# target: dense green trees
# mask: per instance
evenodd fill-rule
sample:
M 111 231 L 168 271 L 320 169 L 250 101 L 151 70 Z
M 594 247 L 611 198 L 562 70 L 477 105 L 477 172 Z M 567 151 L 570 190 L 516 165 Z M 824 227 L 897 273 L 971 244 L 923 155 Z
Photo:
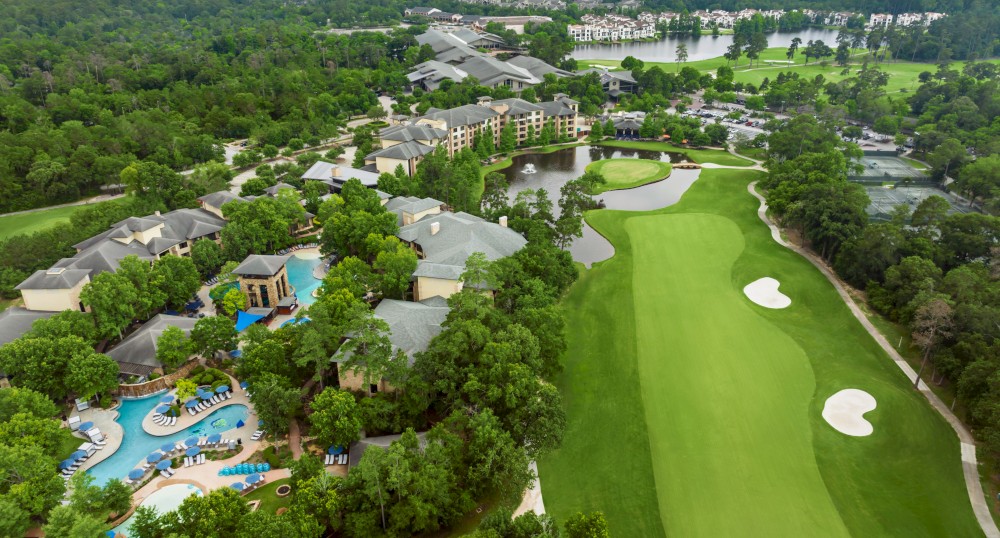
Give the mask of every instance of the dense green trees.
M 95 352 L 91 344 L 76 336 L 68 336 L 55 338 L 33 337 L 29 334 L 0 347 L 0 367 L 9 375 L 14 386 L 26 388 L 43 393 L 56 401 L 73 394 L 88 398 L 99 392 L 108 390 L 117 386 L 118 364 L 106 356 Z
M 362 424 L 357 412 L 357 406 L 354 396 L 347 392 L 328 387 L 318 394 L 313 400 L 310 405 L 312 413 L 308 417 L 312 427 L 311 433 L 320 445 L 324 447 L 334 445 L 347 446 L 352 442 L 357 440 L 362 429 Z

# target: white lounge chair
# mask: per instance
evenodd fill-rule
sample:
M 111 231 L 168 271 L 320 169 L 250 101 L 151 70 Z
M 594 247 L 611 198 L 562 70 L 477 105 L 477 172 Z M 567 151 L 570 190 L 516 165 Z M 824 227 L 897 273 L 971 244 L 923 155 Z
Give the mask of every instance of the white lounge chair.
M 195 411 L 191 408 L 187 408 L 187 410 L 191 416 L 195 416 L 196 415 Z
M 169 426 L 173 426 L 175 425 L 177 421 L 177 417 L 171 417 L 170 421 Z
M 189 457 L 185 457 L 184 462 L 184 464 L 183 464 L 185 468 L 191 466 L 191 458 Z
M 206 456 L 203 452 L 202 454 L 199 454 L 199 464 L 204 464 L 206 461 Z
M 185 446 L 181 443 L 177 443 L 175 446 L 175 450 L 180 451 L 185 449 Z

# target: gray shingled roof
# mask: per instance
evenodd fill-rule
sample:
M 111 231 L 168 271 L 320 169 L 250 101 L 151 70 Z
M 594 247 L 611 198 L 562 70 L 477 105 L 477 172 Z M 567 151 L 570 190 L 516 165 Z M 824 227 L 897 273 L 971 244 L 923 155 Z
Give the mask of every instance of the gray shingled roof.
M 472 57 L 459 64 L 458 68 L 475 78 L 484 86 L 493 86 L 507 79 L 515 80 L 530 84 L 539 84 L 542 79 L 533 75 L 530 71 L 485 55 Z
M 510 98 L 508 99 L 504 99 L 492 101 L 492 106 L 505 105 L 509 108 L 506 114 L 513 115 L 526 114 L 531 112 L 542 111 L 542 107 L 519 98 Z
M 538 106 L 544 110 L 544 114 L 546 118 L 553 116 L 571 116 L 577 114 L 574 110 L 561 101 L 546 101 L 538 104 Z
M 390 199 L 384 206 L 387 211 L 396 213 L 397 217 L 397 225 L 402 226 L 403 218 L 403 213 L 416 214 L 437 207 L 444 206 L 443 202 L 430 198 L 423 198 L 399 196 Z
M 295 187 L 291 185 L 281 182 L 279 182 L 274 185 L 264 189 L 264 193 L 272 197 L 276 197 L 281 190 L 295 190 Z
M 374 311 L 375 316 L 381 318 L 389 325 L 390 331 L 389 340 L 394 347 L 404 352 L 408 358 L 408 365 L 412 366 L 415 353 L 425 351 L 433 338 L 441 332 L 441 325 L 445 320 L 450 309 L 446 306 L 437 306 L 416 302 L 386 299 L 380 302 Z
M 315 180 L 324 182 L 338 192 L 347 181 L 351 179 L 358 179 L 365 187 L 373 187 L 377 185 L 378 178 L 379 174 L 368 171 L 327 162 L 323 161 L 318 161 L 301 176 L 303 180 Z
M 197 199 L 205 204 L 218 208 L 220 208 L 226 203 L 236 200 L 246 201 L 243 198 L 227 190 L 207 194 Z
M 33 311 L 17 307 L 12 307 L 0 312 L 0 346 L 8 343 L 20 337 L 31 329 L 34 322 L 40 319 L 45 319 L 57 313 L 53 312 L 47 312 Z
M 422 144 L 418 142 L 413 141 L 402 143 L 386 148 L 375 151 L 366 156 L 365 159 L 374 159 L 378 157 L 388 158 L 402 160 L 408 160 L 414 158 L 421 157 L 434 151 L 435 147 Z
M 457 213 L 446 212 L 428 216 L 415 223 L 401 228 L 397 234 L 400 239 L 420 246 L 424 256 L 422 264 L 418 263 L 418 271 L 426 272 L 427 276 L 434 274 L 454 275 L 453 267 L 464 267 L 469 256 L 476 252 L 481 252 L 491 261 L 512 255 L 522 248 L 527 242 L 521 235 L 511 229 L 466 213 Z M 432 224 L 439 224 L 439 231 L 435 234 L 431 233 Z
M 291 255 L 250 255 L 232 271 L 238 275 L 265 275 L 269 276 L 278 273 L 291 257 Z
M 144 376 L 163 365 L 156 358 L 157 341 L 167 327 L 173 326 L 181 329 L 184 333 L 189 335 L 197 320 L 192 318 L 159 314 L 148 321 L 139 329 L 109 351 L 105 353 L 118 363 L 122 374 Z
M 379 139 L 386 140 L 403 142 L 416 141 L 428 141 L 436 139 L 444 139 L 447 135 L 447 131 L 435 128 L 425 124 L 418 124 L 414 125 L 400 125 L 388 127 L 381 130 L 379 134 Z
M 36 271 L 30 276 L 15 287 L 16 290 L 44 290 L 69 289 L 73 287 L 85 278 L 89 276 L 91 271 L 86 269 L 66 269 L 55 268 L 47 270 L 40 270 Z
M 559 69 L 535 57 L 525 55 L 521 55 L 507 60 L 507 63 L 526 70 L 539 79 L 543 79 L 545 74 L 553 73 L 558 77 L 569 77 L 574 75 L 571 72 Z
M 446 110 L 440 110 L 432 112 L 428 112 L 423 118 L 445 121 L 449 129 L 459 126 L 475 125 L 499 115 L 497 112 L 487 107 L 469 104 Z

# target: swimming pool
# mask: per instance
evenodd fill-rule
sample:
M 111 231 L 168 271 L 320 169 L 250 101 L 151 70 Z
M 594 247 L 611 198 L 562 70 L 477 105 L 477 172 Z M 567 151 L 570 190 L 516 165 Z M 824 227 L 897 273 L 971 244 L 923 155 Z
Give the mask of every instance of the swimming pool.
M 87 471 L 95 478 L 95 484 L 102 485 L 110 479 L 122 479 L 149 454 L 159 449 L 161 445 L 168 441 L 181 442 L 190 436 L 220 433 L 234 428 L 239 420 L 246 421 L 250 411 L 245 405 L 237 404 L 224 407 L 207 415 L 197 423 L 169 436 L 154 436 L 146 433 L 142 426 L 143 419 L 159 402 L 159 395 L 138 399 L 124 400 L 118 410 L 119 414 L 117 421 L 122 427 L 124 433 L 121 445 L 117 451 L 107 459 L 99 463 Z
M 150 494 L 140 505 L 153 507 L 161 515 L 167 512 L 174 511 L 182 504 L 183 500 L 192 495 L 203 495 L 202 491 L 194 485 L 186 484 L 172 484 L 164 487 Z M 129 537 L 130 526 L 135 516 L 133 514 L 120 525 L 112 530 L 113 534 L 123 533 Z
M 322 280 L 316 279 L 313 275 L 313 271 L 322 261 L 318 255 L 307 257 L 302 257 L 302 255 L 296 254 L 286 263 L 286 266 L 289 282 L 294 288 L 299 304 L 306 306 L 313 304 L 317 298 L 312 296 L 312 292 L 320 287 Z

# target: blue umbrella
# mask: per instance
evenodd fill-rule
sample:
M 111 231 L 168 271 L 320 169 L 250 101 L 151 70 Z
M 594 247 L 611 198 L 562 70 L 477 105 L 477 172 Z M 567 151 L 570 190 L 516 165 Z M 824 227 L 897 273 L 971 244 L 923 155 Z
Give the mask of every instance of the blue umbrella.
M 162 405 L 157 406 L 154 411 L 157 413 L 162 414 L 167 412 L 170 410 L 170 406 L 166 404 L 162 404 Z
M 245 424 L 241 418 L 238 422 L 237 421 L 236 427 L 239 428 L 243 427 Z
M 159 400 L 160 403 L 166 403 L 168 404 L 173 402 L 174 400 L 174 396 L 170 394 L 163 395 Z
M 234 350 L 231 350 L 229 354 L 231 358 L 238 358 L 242 356 L 242 351 L 238 349 Z
M 72 466 L 75 462 L 75 460 L 71 458 L 61 461 L 58 466 L 59 470 L 63 470 L 68 468 Z
M 168 453 L 172 451 L 176 448 L 175 443 L 171 442 L 168 442 L 161 445 L 160 450 L 165 453 Z
M 264 426 L 264 422 L 261 418 L 258 422 L 258 426 L 260 427 Z
M 187 447 L 191 447 L 197 445 L 199 438 L 198 436 L 192 436 L 185 440 L 184 443 Z
M 149 463 L 154 463 L 158 462 L 163 458 L 163 454 L 159 452 L 153 452 L 146 457 L 146 461 Z
M 142 469 L 137 468 L 132 470 L 128 473 L 128 477 L 130 480 L 134 480 L 138 479 L 144 475 L 145 471 Z
M 70 455 L 70 458 L 74 460 L 78 460 L 86 456 L 88 452 L 81 450 L 77 450 Z
M 230 387 L 227 385 L 221 385 L 215 389 L 216 394 L 217 393 L 224 393 L 229 391 Z
M 250 474 L 246 479 L 247 484 L 253 484 L 261 480 L 261 475 L 257 473 L 252 473 L 254 474 Z
M 110 530 L 108 531 L 106 531 L 106 536 L 109 538 L 115 538 L 116 534 L 114 531 Z
M 199 446 L 195 446 L 188 448 L 185 453 L 188 456 L 195 456 L 199 454 L 201 450 Z
M 333 455 L 338 455 L 343 453 L 344 451 L 344 447 L 339 445 L 335 445 L 337 446 L 331 446 L 328 450 L 328 454 Z
M 245 488 L 245 484 L 241 482 L 236 482 L 232 484 L 229 486 L 237 491 L 243 491 Z
M 248 386 L 248 382 L 244 381 L 240 383 L 240 387 L 245 390 Z
M 188 408 L 195 408 L 197 407 L 199 402 L 197 398 L 193 398 L 191 399 L 184 404 Z
M 87 421 L 80 424 L 79 429 L 80 431 L 85 432 L 93 428 L 95 424 L 91 421 Z
M 207 442 L 210 443 L 217 443 L 221 441 L 221 434 L 217 433 L 216 433 L 209 435 L 207 438 Z
M 156 469 L 162 471 L 167 469 L 171 467 L 172 465 L 172 461 L 170 460 L 163 460 L 156 464 Z

